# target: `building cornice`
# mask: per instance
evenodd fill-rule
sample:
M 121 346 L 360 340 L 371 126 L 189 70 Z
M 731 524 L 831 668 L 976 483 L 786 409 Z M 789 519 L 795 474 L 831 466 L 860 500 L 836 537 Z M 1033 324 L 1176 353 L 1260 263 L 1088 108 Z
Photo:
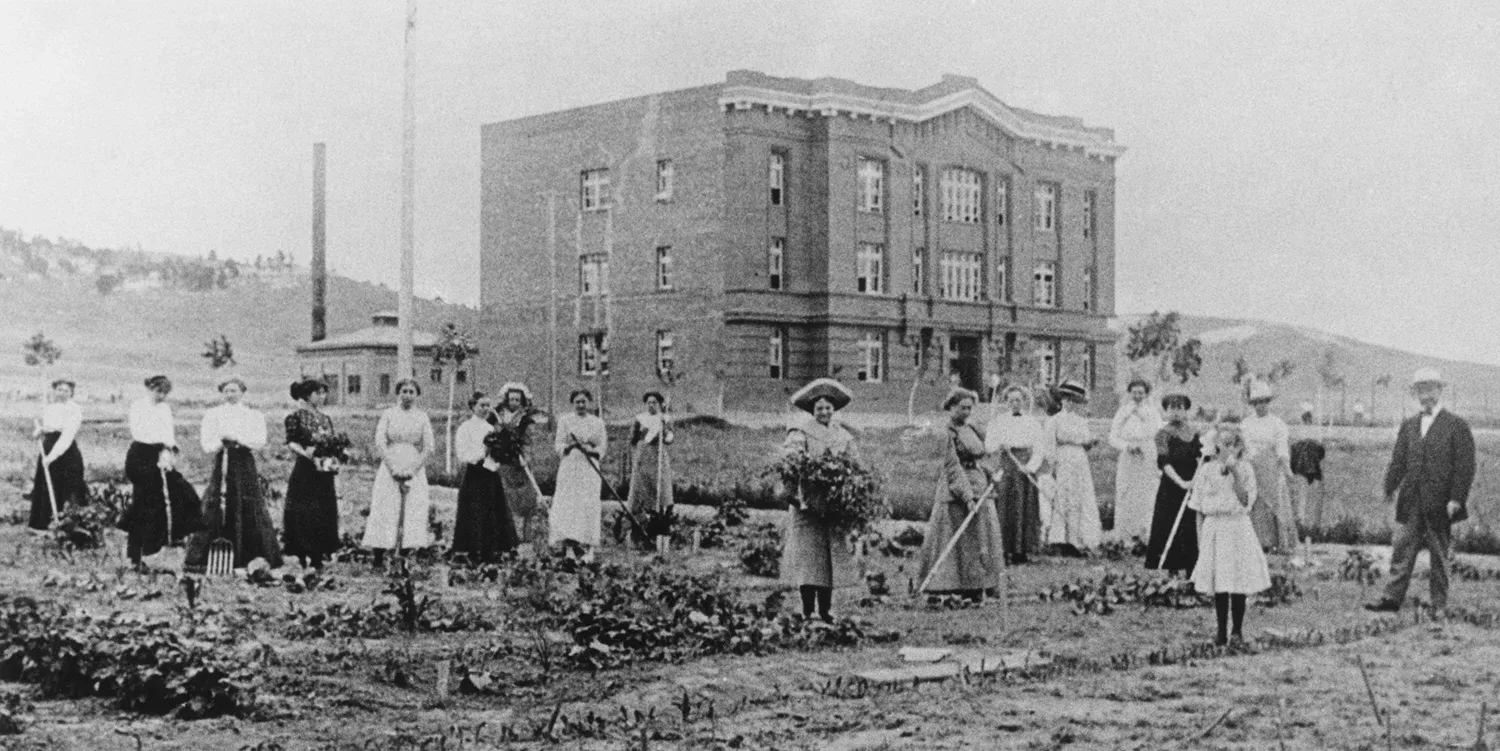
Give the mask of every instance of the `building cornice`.
M 1013 137 L 1047 147 L 1084 151 L 1090 158 L 1115 159 L 1127 150 L 1103 133 L 1092 130 L 1057 126 L 1025 117 L 982 88 L 970 87 L 920 103 L 901 102 L 830 90 L 801 93 L 755 84 L 727 84 L 722 90 L 718 103 L 723 110 L 744 110 L 759 106 L 771 111 L 782 110 L 791 115 L 834 117 L 843 115 L 895 122 L 921 123 L 969 106 Z

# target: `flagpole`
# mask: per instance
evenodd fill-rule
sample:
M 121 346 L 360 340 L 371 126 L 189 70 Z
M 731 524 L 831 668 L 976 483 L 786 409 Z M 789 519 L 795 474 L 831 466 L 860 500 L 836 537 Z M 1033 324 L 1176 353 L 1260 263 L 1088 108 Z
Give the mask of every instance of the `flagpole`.
M 413 309 L 414 267 L 414 153 L 415 149 L 414 62 L 414 43 L 416 0 L 407 0 L 404 39 L 403 149 L 402 153 L 400 279 L 398 299 L 398 318 L 399 334 L 397 352 L 397 379 L 414 377 Z

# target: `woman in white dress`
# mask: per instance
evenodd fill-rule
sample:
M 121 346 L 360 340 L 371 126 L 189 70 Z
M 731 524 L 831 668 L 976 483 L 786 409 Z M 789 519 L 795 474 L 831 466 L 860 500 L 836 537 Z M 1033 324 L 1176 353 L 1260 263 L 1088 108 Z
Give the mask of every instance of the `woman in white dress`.
M 397 403 L 383 413 L 377 425 L 374 446 L 382 460 L 374 479 L 370 512 L 362 543 L 373 550 L 375 567 L 384 567 L 386 550 L 394 550 L 399 555 L 402 550 L 426 547 L 431 544 L 429 528 L 430 497 L 426 474 L 426 460 L 434 452 L 435 436 L 429 416 L 414 405 L 422 390 L 415 379 L 403 378 L 396 385 Z
M 216 539 L 227 539 L 234 548 L 233 567 L 239 570 L 260 557 L 274 569 L 282 566 L 282 552 L 275 528 L 265 506 L 254 452 L 264 447 L 268 441 L 265 416 L 241 402 L 246 389 L 244 380 L 231 376 L 218 385 L 224 403 L 206 410 L 202 419 L 200 442 L 202 450 L 213 458 L 213 468 L 208 487 L 203 496 L 205 529 L 195 534 L 186 551 L 184 568 L 191 571 L 202 571 L 207 565 L 209 545 Z
M 1086 555 L 1100 544 L 1102 533 L 1097 501 L 1087 451 L 1097 443 L 1080 408 L 1088 402 L 1087 388 L 1069 379 L 1057 387 L 1062 409 L 1049 420 L 1048 427 L 1056 447 L 1055 460 L 1056 495 L 1053 503 L 1047 541 L 1068 548 L 1070 553 Z
M 1258 491 L 1258 501 L 1250 515 L 1262 548 L 1271 552 L 1290 553 L 1295 550 L 1298 540 L 1297 520 L 1293 514 L 1287 480 L 1292 477 L 1288 427 L 1282 419 L 1270 413 L 1270 405 L 1275 395 L 1269 383 L 1256 379 L 1249 386 L 1247 401 L 1255 413 L 1242 421 L 1240 429 L 1244 442 L 1247 459 L 1254 468 Z
M 31 438 L 41 441 L 41 452 L 38 457 L 31 496 L 29 527 L 35 531 L 46 531 L 53 521 L 52 508 L 54 501 L 59 514 L 66 508 L 86 505 L 88 501 L 84 462 L 76 440 L 82 421 L 81 407 L 72 400 L 76 386 L 72 380 L 59 379 L 52 382 L 50 399 L 43 407 Z
M 558 418 L 555 448 L 561 458 L 557 472 L 555 492 L 549 515 L 549 544 L 568 543 L 582 548 L 581 556 L 586 560 L 592 560 L 594 548 L 599 545 L 602 513 L 601 492 L 601 478 L 597 466 L 607 447 L 606 427 L 602 419 L 591 413 L 592 395 L 588 390 L 578 389 L 569 394 L 575 412 Z
M 1263 591 L 1271 586 L 1266 559 L 1249 516 L 1257 500 L 1257 484 L 1254 467 L 1243 459 L 1245 448 L 1240 423 L 1230 416 L 1220 424 L 1215 433 L 1215 455 L 1195 474 L 1189 507 L 1199 513 L 1199 555 L 1191 579 L 1197 591 L 1214 596 L 1218 629 L 1215 643 L 1221 646 L 1241 639 L 1243 619 L 1248 595 Z
M 1163 426 L 1162 414 L 1149 399 L 1151 387 L 1144 379 L 1136 378 L 1129 383 L 1127 390 L 1129 398 L 1122 403 L 1113 419 L 1108 441 L 1119 452 L 1116 474 L 1113 537 L 1127 543 L 1133 539 L 1149 540 L 1160 473 L 1157 463 L 1156 436 Z

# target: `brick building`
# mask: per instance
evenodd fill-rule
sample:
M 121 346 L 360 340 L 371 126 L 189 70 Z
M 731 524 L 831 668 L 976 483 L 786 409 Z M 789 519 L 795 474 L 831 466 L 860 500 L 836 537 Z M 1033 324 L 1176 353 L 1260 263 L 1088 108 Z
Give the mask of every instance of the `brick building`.
M 913 392 L 920 411 L 932 408 L 953 377 L 977 390 L 991 373 L 1026 382 L 1073 377 L 1102 387 L 1094 412 L 1104 414 L 1113 407 L 1114 334 L 1105 326 L 1114 309 L 1114 161 L 1123 151 L 1110 130 L 1010 107 L 964 76 L 914 91 L 870 87 L 839 79 L 800 80 L 733 70 L 723 83 L 485 125 L 482 130 L 481 369 L 488 381 L 524 378 L 543 402 L 549 398 L 555 345 L 559 398 L 578 385 L 602 391 L 609 410 L 633 409 L 641 391 L 661 387 L 657 372 L 665 359 L 680 376 L 672 398 L 684 409 L 701 412 L 781 410 L 788 395 L 810 378 L 832 374 L 852 386 L 860 411 L 904 412 Z M 558 304 L 548 304 L 555 273 Z
M 371 326 L 296 347 L 300 377 L 320 378 L 329 384 L 329 404 L 370 408 L 388 406 L 396 402 L 393 386 L 397 379 L 397 350 L 400 337 L 397 314 L 388 310 L 373 314 Z M 438 334 L 419 330 L 413 332 L 415 375 L 421 383 L 423 404 L 446 407 L 448 369 L 452 370 L 460 399 L 466 399 L 472 360 L 461 365 L 448 364 L 447 369 L 433 364 L 433 353 L 438 341 Z

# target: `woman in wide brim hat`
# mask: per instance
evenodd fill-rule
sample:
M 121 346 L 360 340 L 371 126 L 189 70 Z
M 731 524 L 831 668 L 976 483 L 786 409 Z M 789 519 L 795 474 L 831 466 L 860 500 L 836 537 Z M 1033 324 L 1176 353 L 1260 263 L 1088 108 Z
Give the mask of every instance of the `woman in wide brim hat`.
M 803 616 L 812 616 L 815 612 L 826 621 L 831 620 L 830 612 L 833 587 L 857 583 L 848 539 L 825 524 L 822 518 L 804 511 L 801 506 L 802 488 L 782 488 L 789 497 L 787 531 L 781 566 L 781 579 L 800 588 Z M 834 419 L 835 412 L 852 402 L 852 395 L 846 387 L 832 379 L 820 378 L 798 390 L 791 398 L 791 405 L 812 415 L 790 426 L 781 448 L 783 455 L 799 453 L 821 456 L 826 452 L 845 453 L 857 460 L 859 455 L 853 436 Z
M 986 456 L 984 433 L 970 421 L 979 396 L 971 390 L 958 388 L 950 391 L 942 406 L 950 415 L 948 428 L 944 433 L 943 465 L 940 471 L 929 518 L 929 528 L 921 549 L 919 580 L 927 583 L 926 592 L 957 594 L 981 601 L 984 593 L 1000 586 L 1004 563 L 999 517 L 994 504 L 986 497 L 992 474 L 981 462 Z M 975 516 L 946 559 L 938 560 L 971 511 Z
M 1055 469 L 1056 487 L 1048 530 L 1048 542 L 1070 547 L 1078 553 L 1086 553 L 1098 547 L 1103 537 L 1096 494 L 1087 451 L 1097 443 L 1086 418 L 1080 411 L 1081 406 L 1088 403 L 1088 390 L 1076 381 L 1066 380 L 1056 388 L 1063 408 L 1048 421 L 1047 432 L 1055 449 Z
M 548 421 L 533 405 L 532 393 L 523 382 L 505 382 L 497 392 L 497 403 L 493 414 L 496 427 L 503 435 L 508 448 L 498 458 L 500 480 L 522 542 L 546 542 L 546 517 L 541 512 L 541 503 L 525 464 L 531 443 L 530 426 Z
M 1289 428 L 1283 420 L 1269 411 L 1276 394 L 1270 383 L 1257 379 L 1247 385 L 1246 400 L 1253 412 L 1240 422 L 1240 433 L 1245 445 L 1245 455 L 1253 468 L 1256 480 L 1258 501 L 1251 509 L 1251 519 L 1261 544 L 1267 551 L 1292 552 L 1298 543 L 1298 515 L 1292 504 L 1288 484 L 1291 474 Z

